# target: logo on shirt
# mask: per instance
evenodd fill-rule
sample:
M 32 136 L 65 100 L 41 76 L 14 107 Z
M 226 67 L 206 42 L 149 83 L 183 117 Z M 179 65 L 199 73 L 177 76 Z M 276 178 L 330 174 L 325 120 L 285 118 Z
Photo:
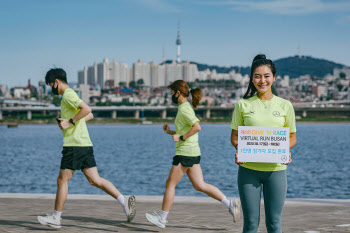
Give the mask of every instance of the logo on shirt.
M 280 112 L 276 111 L 275 110 L 272 114 L 274 115 L 272 116 L 279 117 L 280 116 Z

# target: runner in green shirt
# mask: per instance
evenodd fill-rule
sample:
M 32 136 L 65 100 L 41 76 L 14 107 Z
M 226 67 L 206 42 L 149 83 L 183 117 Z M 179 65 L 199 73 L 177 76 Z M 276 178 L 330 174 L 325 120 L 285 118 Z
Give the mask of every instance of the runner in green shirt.
M 167 134 L 172 135 L 173 141 L 176 142 L 176 154 L 173 158 L 172 167 L 166 183 L 166 190 L 163 198 L 162 209 L 159 215 L 156 211 L 152 214 L 146 213 L 146 218 L 152 223 L 161 228 L 165 228 L 167 221 L 167 216 L 173 203 L 175 194 L 175 187 L 186 172 L 195 189 L 204 193 L 217 200 L 222 202 L 229 210 L 229 212 L 233 217 L 233 221 L 235 222 L 239 219 L 240 213 L 240 202 L 236 199 L 229 200 L 218 188 L 210 184 L 205 183 L 204 181 L 200 163 L 201 154 L 198 142 L 198 133 L 201 129 L 199 124 L 199 120 L 195 115 L 194 111 L 187 99 L 191 93 L 192 97 L 192 106 L 195 108 L 200 105 L 201 93 L 201 89 L 197 88 L 193 90 L 190 90 L 186 82 L 182 80 L 178 80 L 167 87 L 171 90 L 173 103 L 179 104 L 177 115 L 175 121 L 175 131 L 170 130 L 170 128 L 166 122 L 163 126 L 163 129 Z
M 232 125 L 231 142 L 238 152 L 238 126 L 290 127 L 290 148 L 294 147 L 296 143 L 296 131 L 294 110 L 292 104 L 288 101 L 276 96 L 272 93 L 271 86 L 275 80 L 276 70 L 274 63 L 263 55 L 257 55 L 254 59 L 251 68 L 251 74 L 248 89 L 243 98 L 236 104 L 232 119 Z M 239 165 L 238 176 L 238 187 L 243 210 L 244 222 L 243 233 L 256 233 L 258 229 L 260 217 L 260 203 L 261 191 L 263 191 L 266 220 L 266 228 L 269 233 L 282 233 L 281 217 L 287 190 L 286 166 L 292 162 L 291 155 L 287 164 L 267 163 L 237 162 L 237 151 L 235 161 Z
M 61 117 L 57 119 L 59 128 L 61 129 L 64 137 L 63 142 L 63 146 L 62 157 L 59 175 L 57 181 L 58 184 L 54 210 L 52 215 L 42 216 L 37 217 L 38 221 L 43 225 L 49 226 L 55 228 L 61 228 L 61 213 L 68 194 L 68 183 L 76 170 L 81 170 L 90 183 L 90 184 L 99 188 L 116 199 L 122 205 L 128 221 L 132 221 L 136 214 L 135 207 L 135 196 L 129 196 L 127 204 L 124 197 L 114 185 L 109 181 L 100 177 L 96 165 L 92 145 L 86 125 L 87 121 L 93 118 L 90 107 L 80 99 L 76 93 L 68 86 L 67 82 L 66 73 L 63 69 L 56 68 L 48 71 L 45 78 L 46 83 L 52 87 L 53 94 L 58 95 L 62 95 L 61 108 Z

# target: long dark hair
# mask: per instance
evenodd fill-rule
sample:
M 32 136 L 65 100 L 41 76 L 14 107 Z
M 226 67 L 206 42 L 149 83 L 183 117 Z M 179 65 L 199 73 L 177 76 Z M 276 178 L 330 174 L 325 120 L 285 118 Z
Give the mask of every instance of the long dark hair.
M 268 59 L 265 58 L 267 57 L 263 54 L 258 54 L 253 60 L 251 68 L 250 78 L 248 88 L 246 92 L 243 97 L 245 99 L 251 98 L 253 96 L 257 93 L 257 90 L 254 85 L 252 79 L 253 81 L 253 75 L 256 68 L 264 65 L 269 66 L 274 77 L 276 74 L 276 70 L 275 65 L 272 60 Z
M 190 97 L 189 96 L 190 93 L 192 96 L 192 105 L 195 110 L 200 104 L 201 96 L 201 89 L 199 88 L 192 89 L 190 90 L 188 85 L 185 81 L 181 80 L 177 80 L 170 85 L 166 87 L 169 88 L 175 92 L 180 91 L 181 94 L 186 97 Z

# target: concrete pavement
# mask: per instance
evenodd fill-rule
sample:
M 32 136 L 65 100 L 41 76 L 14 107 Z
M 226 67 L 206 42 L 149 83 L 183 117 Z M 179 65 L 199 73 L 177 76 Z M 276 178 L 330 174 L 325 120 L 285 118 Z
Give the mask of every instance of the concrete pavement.
M 59 232 L 79 233 L 92 232 L 196 232 L 242 232 L 243 218 L 236 223 L 232 223 L 232 218 L 227 209 L 223 204 L 207 197 L 176 197 L 174 204 L 168 217 L 169 222 L 164 230 L 149 223 L 145 217 L 146 212 L 160 211 L 162 196 L 136 196 L 137 206 L 136 204 L 137 213 L 133 222 L 127 223 L 121 206 L 108 195 L 79 195 L 69 194 L 62 215 L 62 227 Z M 282 220 L 283 232 L 291 233 L 304 232 L 312 233 L 335 232 L 350 232 L 350 200 L 326 199 L 287 199 L 284 209 Z M 36 220 L 37 216 L 52 213 L 55 195 L 51 194 L 14 194 L 0 193 L 0 232 L 13 232 L 17 233 L 28 232 L 52 232 L 57 230 L 40 225 Z M 266 232 L 263 204 L 262 202 L 259 232 Z

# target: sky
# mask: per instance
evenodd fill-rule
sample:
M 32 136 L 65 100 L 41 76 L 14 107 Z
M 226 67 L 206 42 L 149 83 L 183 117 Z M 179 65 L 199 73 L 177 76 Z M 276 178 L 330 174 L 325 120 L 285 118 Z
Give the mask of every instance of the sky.
M 271 60 L 297 55 L 299 46 L 301 54 L 324 59 L 350 66 L 350 0 L 247 0 L 243 1 L 227 0 L 76 0 L 0 0 L 0 84 L 6 84 L 10 87 L 27 85 L 28 78 L 35 87 L 50 68 L 59 67 L 66 70 L 69 82 L 77 82 L 77 71 L 96 62 L 100 62 L 105 58 L 111 60 L 116 59 L 130 66 L 140 58 L 145 62 L 161 63 L 163 51 L 166 59 L 176 59 L 176 46 L 177 26 L 180 21 L 181 47 L 181 59 L 212 65 L 229 66 L 249 66 L 256 53 L 265 53 Z

